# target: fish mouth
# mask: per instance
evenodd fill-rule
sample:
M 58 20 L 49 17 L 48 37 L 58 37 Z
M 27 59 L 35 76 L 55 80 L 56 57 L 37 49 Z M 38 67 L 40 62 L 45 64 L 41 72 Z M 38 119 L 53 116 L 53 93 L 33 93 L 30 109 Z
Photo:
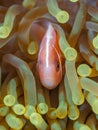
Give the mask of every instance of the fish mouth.
M 57 87 L 58 84 L 57 84 L 56 80 L 52 79 L 54 78 L 46 78 L 43 80 L 41 80 L 41 82 L 44 87 L 48 89 L 55 89 L 53 88 Z

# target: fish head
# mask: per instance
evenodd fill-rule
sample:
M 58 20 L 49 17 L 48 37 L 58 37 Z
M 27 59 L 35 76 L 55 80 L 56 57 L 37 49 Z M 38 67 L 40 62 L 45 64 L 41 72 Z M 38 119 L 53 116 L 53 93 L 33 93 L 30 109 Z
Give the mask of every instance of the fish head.
M 46 56 L 44 48 L 43 48 L 41 53 L 39 54 L 37 64 L 37 68 L 40 80 L 42 85 L 48 89 L 53 89 L 57 87 L 60 82 L 62 78 L 62 70 L 63 72 L 62 68 L 63 64 L 62 59 L 62 57 L 58 51 L 56 50 L 57 49 L 51 46 L 51 48 L 49 52 L 49 56 L 46 61 Z

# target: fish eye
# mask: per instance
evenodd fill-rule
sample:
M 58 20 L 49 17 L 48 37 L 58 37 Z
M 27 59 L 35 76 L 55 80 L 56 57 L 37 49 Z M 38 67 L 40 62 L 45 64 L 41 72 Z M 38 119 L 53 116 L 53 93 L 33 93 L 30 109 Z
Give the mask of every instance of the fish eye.
M 56 64 L 56 70 L 58 71 L 60 67 L 60 65 L 58 61 Z

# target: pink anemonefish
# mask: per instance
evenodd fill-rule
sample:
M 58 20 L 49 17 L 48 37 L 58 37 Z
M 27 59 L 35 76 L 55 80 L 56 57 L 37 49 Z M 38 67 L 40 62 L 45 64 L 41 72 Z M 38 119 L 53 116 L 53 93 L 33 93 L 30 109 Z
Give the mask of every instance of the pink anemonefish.
M 53 89 L 57 87 L 60 82 L 62 78 L 62 54 L 58 44 L 58 38 L 55 30 L 51 24 L 49 22 L 48 27 L 44 36 L 42 39 L 39 49 L 37 64 L 37 68 L 40 80 L 43 86 L 47 88 L 48 89 Z

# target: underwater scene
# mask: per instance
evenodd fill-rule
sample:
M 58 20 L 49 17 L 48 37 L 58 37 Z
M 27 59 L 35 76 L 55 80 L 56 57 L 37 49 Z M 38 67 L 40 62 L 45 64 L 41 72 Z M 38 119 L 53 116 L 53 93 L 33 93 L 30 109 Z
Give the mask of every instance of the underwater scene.
M 98 0 L 8 0 L 0 0 L 0 130 L 98 130 Z

